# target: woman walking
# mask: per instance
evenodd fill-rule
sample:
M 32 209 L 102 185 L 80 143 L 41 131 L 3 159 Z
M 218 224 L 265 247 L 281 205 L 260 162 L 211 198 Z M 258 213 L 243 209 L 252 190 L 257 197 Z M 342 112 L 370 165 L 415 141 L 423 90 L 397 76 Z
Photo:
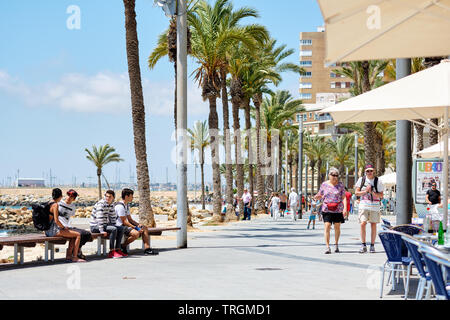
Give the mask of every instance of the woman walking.
M 322 215 L 325 226 L 325 241 L 327 248 L 324 254 L 331 254 L 330 244 L 330 232 L 332 224 L 334 224 L 335 236 L 335 253 L 339 252 L 338 244 L 340 235 L 340 229 L 341 223 L 345 223 L 344 215 L 347 215 L 347 209 L 345 193 L 345 187 L 343 183 L 339 181 L 339 170 L 335 168 L 331 168 L 329 171 L 329 180 L 324 182 L 321 186 L 319 191 L 315 198 L 317 200 L 323 199 L 322 210 Z
M 270 202 L 269 209 L 270 211 L 270 208 L 273 214 L 273 219 L 276 221 L 278 219 L 280 212 L 279 214 L 280 208 L 280 199 L 277 192 L 275 192 Z
M 51 222 L 50 227 L 45 233 L 47 237 L 60 236 L 69 239 L 69 246 L 67 250 L 66 261 L 69 260 L 75 262 L 85 262 L 85 260 L 78 257 L 78 254 L 81 237 L 79 233 L 71 230 L 67 227 L 62 224 L 59 219 L 59 207 L 58 203 L 62 200 L 63 195 L 61 189 L 57 188 L 52 190 L 52 197 L 53 201 L 49 203 L 50 207 L 50 220 Z

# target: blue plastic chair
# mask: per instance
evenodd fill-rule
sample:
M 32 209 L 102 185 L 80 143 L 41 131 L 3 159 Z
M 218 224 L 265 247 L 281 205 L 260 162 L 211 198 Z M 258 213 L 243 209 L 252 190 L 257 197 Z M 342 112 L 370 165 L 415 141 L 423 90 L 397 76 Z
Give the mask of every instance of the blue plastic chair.
M 384 225 L 388 227 L 392 227 L 391 223 L 387 220 L 383 218 L 381 219 Z
M 387 256 L 387 260 L 384 264 L 382 268 L 381 287 L 380 298 L 382 298 L 383 293 L 384 279 L 385 271 L 389 271 L 389 276 L 388 283 L 392 275 L 392 289 L 395 290 L 395 282 L 394 278 L 397 273 L 397 283 L 399 280 L 399 275 L 401 271 L 403 274 L 403 280 L 405 287 L 405 279 L 406 267 L 411 263 L 412 259 L 406 255 L 402 254 L 402 246 L 405 246 L 401 237 L 403 234 L 399 232 L 391 230 L 387 230 L 385 231 L 380 231 L 378 235 L 385 250 Z M 385 269 L 388 264 L 389 268 Z
M 440 252 L 436 249 L 430 246 L 424 246 L 419 248 L 419 252 L 422 252 L 426 265 L 431 277 L 436 293 L 436 298 L 442 300 L 450 300 L 450 291 L 448 288 L 448 277 L 450 270 L 450 262 L 447 257 Z M 447 277 L 445 280 L 443 274 L 441 267 L 446 268 Z
M 431 275 L 427 271 L 425 262 L 421 254 L 418 249 L 423 246 L 427 246 L 428 245 L 408 235 L 402 235 L 402 238 L 409 252 L 411 257 L 420 277 L 418 286 L 416 294 L 416 300 L 422 300 L 424 291 L 426 288 L 426 299 L 429 299 L 430 295 L 430 291 L 432 283 Z M 409 277 L 407 277 L 407 281 L 405 289 L 405 301 L 408 297 L 409 285 Z M 408 265 L 408 275 L 412 274 L 411 273 L 411 268 L 413 264 Z
M 415 225 L 405 224 L 403 225 L 398 225 L 391 228 L 391 230 L 392 230 L 406 234 L 412 236 L 420 233 L 425 232 L 425 230 Z M 408 250 L 405 244 L 402 241 L 402 252 L 403 256 L 407 256 L 408 254 Z

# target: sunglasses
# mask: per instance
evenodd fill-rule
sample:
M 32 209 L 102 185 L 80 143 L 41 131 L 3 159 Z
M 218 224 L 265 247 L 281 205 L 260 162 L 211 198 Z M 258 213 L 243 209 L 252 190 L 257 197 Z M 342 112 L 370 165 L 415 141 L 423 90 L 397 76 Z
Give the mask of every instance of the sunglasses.
M 374 172 L 374 170 L 366 170 L 366 172 Z
M 339 175 L 337 174 L 329 174 L 334 177 L 339 177 Z

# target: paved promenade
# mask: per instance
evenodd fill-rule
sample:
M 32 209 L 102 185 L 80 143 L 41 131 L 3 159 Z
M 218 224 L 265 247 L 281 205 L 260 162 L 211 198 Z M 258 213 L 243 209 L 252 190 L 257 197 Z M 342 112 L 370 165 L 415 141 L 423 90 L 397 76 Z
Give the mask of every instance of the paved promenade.
M 65 263 L 60 260 L 53 263 L 37 262 L 20 266 L 0 266 L 0 299 L 91 299 L 111 299 L 206 300 L 217 299 L 222 300 L 239 299 L 297 300 L 301 299 L 330 300 L 348 299 L 379 300 L 379 268 L 387 258 L 377 237 L 376 254 L 359 254 L 359 227 L 356 216 L 352 215 L 347 223 L 343 223 L 339 254 L 333 253 L 329 255 L 324 255 L 323 223 L 317 221 L 316 230 L 306 230 L 307 218 L 293 222 L 286 217 L 276 222 L 267 217 L 215 227 L 201 227 L 217 231 L 211 232 L 188 233 L 188 249 L 176 249 L 176 238 L 163 240 L 153 237 L 152 246 L 160 250 L 159 256 L 143 256 L 139 250 L 127 258 L 112 260 L 91 256 L 88 263 Z M 385 287 L 385 300 L 401 299 L 402 291 L 390 292 L 390 288 Z M 415 294 L 415 284 L 413 280 L 411 294 Z M 334 243 L 334 231 L 332 230 L 332 243 Z M 177 233 L 166 233 L 173 236 Z

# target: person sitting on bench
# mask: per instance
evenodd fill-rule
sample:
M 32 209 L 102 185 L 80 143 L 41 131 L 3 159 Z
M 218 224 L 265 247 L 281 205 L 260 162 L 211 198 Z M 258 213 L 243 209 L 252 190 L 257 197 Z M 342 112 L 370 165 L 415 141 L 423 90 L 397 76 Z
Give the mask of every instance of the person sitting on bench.
M 103 233 L 103 236 L 109 236 L 110 244 L 109 258 L 120 258 L 128 256 L 121 251 L 120 247 L 123 235 L 123 226 L 116 226 L 116 214 L 114 208 L 115 192 L 112 190 L 107 190 L 103 199 L 99 201 L 94 205 L 90 221 L 90 229 L 92 233 Z
M 70 222 L 70 218 L 75 215 L 76 209 L 73 203 L 77 199 L 78 194 L 75 190 L 71 189 L 67 191 L 67 195 L 66 199 L 59 201 L 58 206 L 59 221 L 66 227 L 73 231 L 77 232 L 81 235 L 78 254 L 78 258 L 84 259 L 85 261 L 86 258 L 82 252 L 82 246 L 88 242 L 92 241 L 92 236 L 90 232 L 86 230 L 78 228 L 71 227 Z M 71 259 L 68 250 L 66 254 L 66 259 Z
M 133 199 L 134 191 L 130 189 L 126 188 L 122 190 L 122 201 L 117 202 L 115 205 L 115 211 L 117 218 L 116 226 L 123 226 L 124 230 L 124 235 L 128 237 L 124 243 L 121 248 L 123 253 L 128 254 L 127 247 L 130 244 L 141 236 L 144 243 L 144 255 L 157 255 L 158 253 L 150 248 L 150 239 L 147 227 L 142 225 L 138 223 L 132 219 L 130 211 L 129 206 Z
M 87 261 L 78 257 L 78 253 L 81 239 L 81 235 L 78 232 L 71 230 L 60 222 L 59 215 L 59 207 L 58 203 L 62 200 L 63 195 L 61 189 L 56 188 L 52 190 L 52 197 L 53 201 L 50 204 L 50 218 L 51 224 L 49 229 L 44 232 L 47 237 L 58 237 L 58 236 L 69 239 L 69 246 L 67 252 L 66 261 L 81 262 L 85 262 Z

